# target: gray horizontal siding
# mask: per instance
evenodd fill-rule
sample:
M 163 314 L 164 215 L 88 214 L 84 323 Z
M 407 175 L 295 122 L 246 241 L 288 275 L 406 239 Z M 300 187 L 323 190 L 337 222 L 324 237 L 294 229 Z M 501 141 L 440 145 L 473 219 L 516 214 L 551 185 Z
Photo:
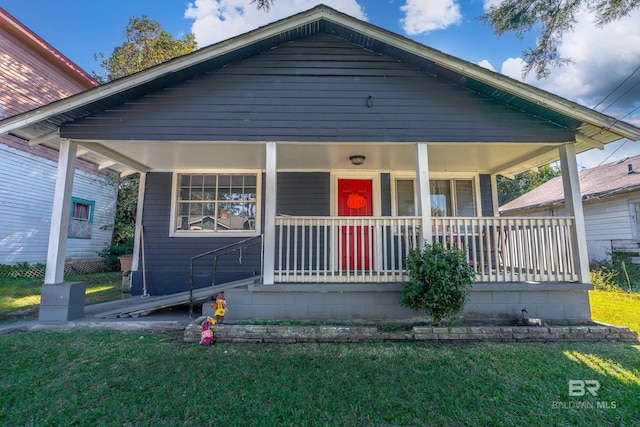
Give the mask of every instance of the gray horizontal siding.
M 134 100 L 104 113 L 68 124 L 60 131 L 63 137 L 83 139 L 148 140 L 208 140 L 347 141 L 398 141 L 403 142 L 426 141 L 475 141 L 490 142 L 561 141 L 572 140 L 572 133 L 533 116 L 516 110 L 465 88 L 444 81 L 422 71 L 328 35 L 317 35 L 282 45 L 268 51 Z M 367 108 L 367 98 L 372 97 L 372 106 Z
M 172 173 L 149 173 L 146 180 L 145 197 L 143 215 L 145 263 L 147 291 L 152 295 L 163 295 L 189 290 L 189 266 L 191 257 L 241 240 L 240 238 L 226 237 L 207 238 L 169 237 L 172 181 Z M 217 283 L 248 277 L 260 270 L 260 248 L 256 246 L 243 251 L 242 263 L 239 262 L 239 253 L 223 256 L 218 259 Z M 194 285 L 196 288 L 211 285 L 213 258 L 208 257 L 194 263 Z M 141 294 L 143 289 L 142 270 L 143 266 L 140 262 L 140 270 L 134 273 L 132 281 L 132 295 Z
M 242 239 L 231 237 L 169 237 L 171 200 L 172 173 L 148 173 L 146 183 L 143 217 L 146 279 L 148 291 L 151 295 L 161 295 L 189 290 L 189 265 L 191 257 L 235 242 Z M 277 212 L 292 215 L 329 215 L 330 173 L 278 173 L 278 193 Z M 239 262 L 239 253 L 231 254 L 218 259 L 217 283 L 248 277 L 260 271 L 260 252 L 257 246 L 243 250 L 242 263 Z M 194 287 L 202 287 L 211 284 L 212 258 L 208 257 L 196 262 L 194 269 Z M 133 274 L 132 294 L 141 294 L 143 285 L 142 276 L 142 263 L 140 270 Z
M 313 173 L 287 173 L 279 172 L 277 182 L 277 213 L 295 216 L 330 216 L 330 174 L 325 172 Z

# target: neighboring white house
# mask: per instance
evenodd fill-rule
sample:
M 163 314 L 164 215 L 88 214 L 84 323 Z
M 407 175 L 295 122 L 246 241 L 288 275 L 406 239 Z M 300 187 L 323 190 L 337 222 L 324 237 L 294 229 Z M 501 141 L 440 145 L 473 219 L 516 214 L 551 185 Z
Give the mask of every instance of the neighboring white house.
M 54 149 L 40 145 L 33 145 L 24 140 L 11 135 L 2 135 L 0 139 L 0 224 L 0 264 L 11 265 L 24 262 L 33 263 L 46 263 L 57 168 L 58 153 Z M 16 115 L 96 86 L 98 82 L 0 7 L 0 119 Z M 94 261 L 99 259 L 97 252 L 110 244 L 114 220 L 117 191 L 114 171 L 79 159 L 76 164 L 72 203 L 69 207 L 70 223 L 66 256 L 67 261 Z
M 586 236 L 590 261 L 610 259 L 611 252 L 618 251 L 632 253 L 640 252 L 640 155 L 619 161 L 580 171 L 579 177 L 585 220 Z M 562 216 L 567 215 L 564 202 L 562 177 L 556 177 L 518 198 L 500 207 L 499 211 L 501 216 Z

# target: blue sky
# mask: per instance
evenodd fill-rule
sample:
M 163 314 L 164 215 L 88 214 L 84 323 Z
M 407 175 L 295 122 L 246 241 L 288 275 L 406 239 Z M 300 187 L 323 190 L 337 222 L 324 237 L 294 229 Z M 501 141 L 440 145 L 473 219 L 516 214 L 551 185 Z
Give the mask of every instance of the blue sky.
M 495 36 L 489 27 L 478 20 L 485 7 L 501 0 L 277 0 L 269 13 L 259 11 L 247 0 L 110 0 L 106 1 L 56 0 L 0 0 L 0 6 L 78 65 L 89 72 L 101 70 L 93 55 L 99 53 L 109 56 L 115 46 L 123 43 L 123 33 L 130 17 L 146 15 L 161 24 L 164 29 L 177 37 L 193 31 L 200 47 L 217 42 L 323 3 L 351 15 L 468 61 L 479 64 L 517 79 L 522 79 L 522 50 L 536 42 L 534 33 L 520 40 L 512 35 Z M 623 119 L 640 127 L 640 70 L 632 74 L 640 65 L 640 11 L 635 11 L 631 16 L 601 29 L 592 24 L 593 17 L 586 12 L 581 15 L 573 33 L 564 36 L 559 51 L 574 60 L 573 64 L 553 71 L 548 79 L 540 80 L 528 75 L 526 82 L 591 108 L 610 95 L 597 109 L 618 119 L 637 109 Z M 579 164 L 585 168 L 640 154 L 640 142 L 621 141 L 608 146 L 604 151 L 594 150 L 579 157 Z M 613 90 L 631 76 L 628 80 L 612 94 Z

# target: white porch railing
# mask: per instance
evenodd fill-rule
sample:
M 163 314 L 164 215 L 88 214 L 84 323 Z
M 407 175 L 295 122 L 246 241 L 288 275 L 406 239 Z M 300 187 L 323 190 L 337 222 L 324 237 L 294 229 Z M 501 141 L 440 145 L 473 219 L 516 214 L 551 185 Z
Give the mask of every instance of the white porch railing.
M 575 231 L 573 217 L 523 217 L 481 218 L 439 217 L 432 219 L 432 229 L 435 240 L 465 250 L 469 261 L 476 268 L 476 282 L 522 282 L 526 281 L 543 282 L 571 282 L 579 280 L 574 261 L 574 247 L 572 237 Z
M 278 216 L 276 222 L 275 281 L 279 283 L 363 283 L 402 282 L 406 280 L 404 262 L 409 250 L 420 245 L 421 218 L 417 217 L 290 217 Z M 567 217 L 529 218 L 483 218 L 440 217 L 432 219 L 433 240 L 465 251 L 468 262 L 475 267 L 477 282 L 577 281 L 577 274 L 574 264 L 572 238 L 574 220 Z

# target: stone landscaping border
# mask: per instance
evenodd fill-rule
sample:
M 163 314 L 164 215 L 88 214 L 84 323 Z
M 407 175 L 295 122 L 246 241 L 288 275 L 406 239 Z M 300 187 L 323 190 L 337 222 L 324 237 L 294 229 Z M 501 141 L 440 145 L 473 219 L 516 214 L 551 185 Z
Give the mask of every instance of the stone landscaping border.
M 578 342 L 610 341 L 631 342 L 638 343 L 638 333 L 627 328 L 608 325 L 568 326 L 502 326 L 438 327 L 417 326 L 405 331 L 386 331 L 375 326 L 293 326 L 271 325 L 215 325 L 211 327 L 214 333 L 214 340 L 220 342 L 243 343 L 334 343 L 365 342 L 434 342 L 559 342 L 563 341 Z M 198 319 L 186 327 L 184 333 L 184 343 L 199 343 L 202 320 Z

